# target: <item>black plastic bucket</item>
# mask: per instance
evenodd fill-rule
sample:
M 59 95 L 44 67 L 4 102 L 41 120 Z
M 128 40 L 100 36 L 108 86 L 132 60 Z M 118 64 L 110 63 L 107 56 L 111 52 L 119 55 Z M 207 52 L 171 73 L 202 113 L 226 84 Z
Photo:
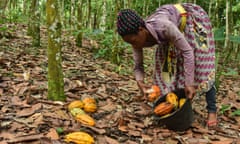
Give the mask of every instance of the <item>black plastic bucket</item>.
M 154 115 L 154 119 L 160 124 L 165 124 L 168 129 L 176 131 L 184 131 L 188 129 L 191 125 L 193 121 L 193 113 L 191 103 L 192 102 L 188 99 L 187 99 L 183 106 L 179 109 L 176 110 L 166 117 L 160 117 L 156 115 Z M 178 90 L 173 92 L 178 96 L 179 100 L 181 98 L 186 98 L 184 90 Z M 165 101 L 166 95 L 161 97 L 154 103 L 153 108 L 154 108 L 160 103 L 164 101 Z

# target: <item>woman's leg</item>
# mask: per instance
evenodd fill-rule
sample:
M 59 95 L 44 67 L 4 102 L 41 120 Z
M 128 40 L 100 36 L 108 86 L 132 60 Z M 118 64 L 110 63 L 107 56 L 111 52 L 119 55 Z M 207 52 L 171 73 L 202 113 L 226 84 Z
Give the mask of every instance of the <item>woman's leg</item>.
M 214 85 L 207 93 L 206 91 L 206 99 L 207 105 L 208 115 L 208 119 L 207 124 L 209 127 L 214 126 L 218 125 L 217 124 L 217 114 L 216 99 L 216 89 Z

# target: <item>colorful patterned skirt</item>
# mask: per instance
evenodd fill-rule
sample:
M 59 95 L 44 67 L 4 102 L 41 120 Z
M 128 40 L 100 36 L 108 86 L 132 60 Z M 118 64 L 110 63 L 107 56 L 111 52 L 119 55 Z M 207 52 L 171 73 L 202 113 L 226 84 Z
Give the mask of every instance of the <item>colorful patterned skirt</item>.
M 197 89 L 198 95 L 208 91 L 214 85 L 215 77 L 215 46 L 211 23 L 209 18 L 206 12 L 199 6 L 192 4 L 184 4 L 182 5 L 187 12 L 187 20 L 186 25 L 184 30 L 184 34 L 185 38 L 193 49 L 194 53 L 195 63 L 194 84 Z M 162 45 L 157 48 L 155 52 L 155 64 L 154 79 L 154 83 L 159 86 L 162 92 L 162 95 L 174 90 L 184 88 L 185 86 L 185 81 L 183 65 L 183 58 L 181 54 L 180 50 L 176 49 L 172 44 L 165 44 L 167 45 Z

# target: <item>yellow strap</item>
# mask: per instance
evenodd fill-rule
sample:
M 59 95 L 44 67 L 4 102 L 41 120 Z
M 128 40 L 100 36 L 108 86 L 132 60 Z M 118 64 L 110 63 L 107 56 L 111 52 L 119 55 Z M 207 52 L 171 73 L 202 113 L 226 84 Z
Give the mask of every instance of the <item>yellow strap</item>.
M 179 28 L 181 32 L 183 32 L 186 24 L 187 18 L 187 13 L 184 8 L 183 8 L 181 4 L 176 4 L 174 5 L 179 12 L 181 16 L 181 23 L 180 28 Z

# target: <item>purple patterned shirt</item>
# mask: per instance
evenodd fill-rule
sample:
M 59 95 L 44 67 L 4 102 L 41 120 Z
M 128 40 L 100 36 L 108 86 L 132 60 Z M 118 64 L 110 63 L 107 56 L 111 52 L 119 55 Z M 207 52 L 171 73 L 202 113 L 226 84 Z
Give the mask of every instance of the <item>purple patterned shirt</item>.
M 146 27 L 148 30 L 153 36 L 157 41 L 159 45 L 165 44 L 169 42 L 170 42 L 176 46 L 176 48 L 180 50 L 184 60 L 184 67 L 185 85 L 190 86 L 194 84 L 194 55 L 193 50 L 186 40 L 185 40 L 184 36 L 177 27 L 180 25 L 181 21 L 180 13 L 177 11 L 173 5 L 164 5 L 156 10 L 155 13 L 154 13 L 145 20 Z M 133 56 L 135 64 L 134 71 L 136 79 L 137 80 L 143 80 L 144 78 L 143 57 L 143 50 L 141 49 L 133 49 Z

